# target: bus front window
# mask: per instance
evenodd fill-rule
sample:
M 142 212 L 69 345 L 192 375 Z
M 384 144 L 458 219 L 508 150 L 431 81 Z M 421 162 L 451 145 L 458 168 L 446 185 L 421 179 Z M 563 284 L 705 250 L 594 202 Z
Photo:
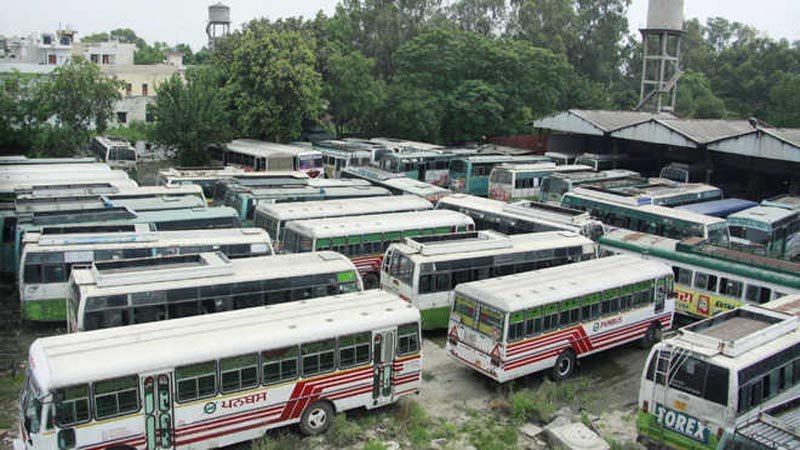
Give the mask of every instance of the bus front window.
M 389 275 L 397 279 L 402 283 L 408 285 L 412 285 L 413 263 L 408 257 L 398 253 L 391 261 L 389 268 Z
M 726 248 L 730 246 L 730 240 L 729 233 L 727 225 L 716 228 L 709 228 L 708 233 L 708 242 L 715 245 Z
M 21 398 L 21 412 L 23 415 L 23 427 L 28 434 L 35 434 L 39 432 L 41 423 L 42 413 L 42 402 L 37 398 L 34 383 L 29 372 L 26 386 Z

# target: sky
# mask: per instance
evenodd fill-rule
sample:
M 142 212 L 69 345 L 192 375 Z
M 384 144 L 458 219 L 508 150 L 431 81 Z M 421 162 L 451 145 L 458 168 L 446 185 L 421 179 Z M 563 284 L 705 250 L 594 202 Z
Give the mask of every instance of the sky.
M 181 42 L 189 43 L 195 51 L 206 43 L 205 27 L 209 2 L 172 0 L 113 0 L 109 1 L 83 0 L 58 1 L 50 0 L 26 0 L 4 8 L 0 20 L 0 35 L 27 35 L 32 32 L 53 31 L 59 27 L 68 25 L 79 32 L 78 36 L 119 28 L 131 28 L 148 42 L 165 41 L 170 44 Z M 718 16 L 752 25 L 770 37 L 778 39 L 800 40 L 800 2 L 793 0 L 684 0 L 686 18 L 697 17 L 701 19 Z M 337 0 L 223 0 L 231 9 L 232 30 L 240 27 L 242 23 L 257 17 L 276 18 L 301 15 L 311 17 L 320 9 L 332 15 Z M 646 22 L 647 0 L 633 0 L 628 15 L 631 32 L 638 36 L 638 31 Z M 13 0 L 1 0 L 9 3 Z

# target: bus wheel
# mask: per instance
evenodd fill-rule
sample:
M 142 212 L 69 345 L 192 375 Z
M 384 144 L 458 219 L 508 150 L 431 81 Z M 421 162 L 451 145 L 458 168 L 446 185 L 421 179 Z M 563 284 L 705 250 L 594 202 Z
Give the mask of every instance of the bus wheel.
M 375 289 L 379 287 L 379 280 L 378 276 L 374 273 L 369 273 L 363 276 L 363 284 L 365 290 L 371 289 Z
M 301 417 L 300 428 L 303 433 L 310 436 L 313 435 L 317 435 L 327 430 L 334 412 L 332 406 L 327 401 L 317 401 L 309 407 L 305 409 Z
M 662 335 L 662 331 L 660 325 L 656 323 L 652 323 L 648 328 L 645 334 L 638 343 L 638 346 L 643 349 L 647 349 L 653 346 L 657 342 L 661 340 Z
M 574 371 L 576 363 L 575 351 L 570 348 L 560 353 L 556 360 L 552 370 L 551 377 L 556 381 L 561 381 L 570 377 Z

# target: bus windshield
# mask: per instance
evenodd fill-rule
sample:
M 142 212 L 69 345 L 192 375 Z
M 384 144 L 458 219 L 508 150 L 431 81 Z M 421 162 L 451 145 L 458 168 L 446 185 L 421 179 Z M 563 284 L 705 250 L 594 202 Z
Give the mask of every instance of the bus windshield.
M 136 161 L 136 153 L 134 149 L 127 148 L 123 147 L 111 147 L 109 154 L 109 160 L 115 160 Z
M 313 156 L 303 156 L 300 158 L 299 165 L 301 170 L 304 170 L 316 168 L 321 168 L 323 164 L 322 163 L 322 159 L 321 155 L 319 156 L 311 155 Z
M 511 183 L 512 176 L 510 172 L 504 170 L 502 171 L 498 170 L 493 172 L 490 176 L 490 181 L 494 183 L 510 185 Z
M 450 168 L 451 175 L 465 175 L 466 171 L 467 163 L 462 160 L 452 160 Z
M 708 242 L 718 246 L 725 247 L 730 247 L 730 239 L 728 227 L 726 223 L 724 223 L 716 227 L 710 226 L 708 230 Z
M 388 270 L 389 275 L 395 278 L 404 284 L 409 285 L 413 283 L 413 276 L 414 263 L 406 256 L 398 253 L 397 252 L 390 262 Z

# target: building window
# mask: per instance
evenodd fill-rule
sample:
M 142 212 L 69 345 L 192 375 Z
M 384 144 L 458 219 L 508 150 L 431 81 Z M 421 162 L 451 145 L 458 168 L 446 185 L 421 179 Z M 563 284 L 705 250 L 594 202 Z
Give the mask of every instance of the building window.
M 126 96 L 131 96 L 132 92 L 132 85 L 131 83 L 127 83 L 125 88 Z
M 106 54 L 103 54 L 102 57 L 102 64 L 110 64 L 110 55 Z
M 143 83 L 142 86 L 142 95 L 144 96 L 148 96 L 148 87 L 147 83 Z
M 52 54 L 48 55 L 48 64 L 52 64 L 53 65 L 57 64 L 57 57 L 55 54 Z
M 118 112 L 116 113 L 117 117 L 117 120 L 118 122 L 123 124 L 127 122 L 127 112 Z
M 97 54 L 91 54 L 90 57 L 90 61 L 93 63 L 97 64 L 99 61 L 99 55 Z

